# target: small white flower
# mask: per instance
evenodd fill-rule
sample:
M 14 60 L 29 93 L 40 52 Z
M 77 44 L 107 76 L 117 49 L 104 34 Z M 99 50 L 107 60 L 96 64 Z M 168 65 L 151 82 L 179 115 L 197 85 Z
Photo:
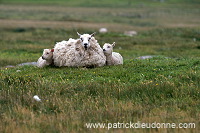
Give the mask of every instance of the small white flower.
M 21 70 L 17 70 L 16 72 L 21 72 Z
M 32 98 L 35 100 L 39 102 L 42 100 L 36 95 Z

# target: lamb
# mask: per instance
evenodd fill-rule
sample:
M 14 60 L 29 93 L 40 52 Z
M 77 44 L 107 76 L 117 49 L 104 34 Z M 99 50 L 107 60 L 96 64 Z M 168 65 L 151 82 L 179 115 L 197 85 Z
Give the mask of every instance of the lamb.
M 41 68 L 52 64 L 53 62 L 53 55 L 54 49 L 44 49 L 43 51 L 43 55 L 38 59 L 37 63 L 37 67 L 40 67 Z
M 113 44 L 105 43 L 103 47 L 103 51 L 106 57 L 106 65 L 118 65 L 123 64 L 123 58 L 119 53 L 115 52 L 113 52 L 113 48 L 115 45 L 115 41 Z
M 82 34 L 76 33 L 79 35 L 80 39 L 71 39 L 71 38 L 67 41 L 63 41 L 56 44 L 54 48 L 54 56 L 53 54 L 54 64 L 57 66 L 62 67 L 60 66 L 77 67 L 97 67 L 104 66 L 106 61 L 106 58 L 104 54 L 102 49 L 95 38 L 93 37 L 94 35 L 94 33 L 90 35 L 89 34 L 85 34 L 81 35 Z

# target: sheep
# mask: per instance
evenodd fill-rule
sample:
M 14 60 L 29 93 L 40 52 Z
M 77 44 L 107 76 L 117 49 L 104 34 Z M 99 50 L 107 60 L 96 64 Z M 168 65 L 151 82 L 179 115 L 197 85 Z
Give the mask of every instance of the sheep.
M 123 64 L 123 58 L 119 53 L 115 52 L 113 52 L 113 48 L 115 45 L 115 41 L 113 44 L 105 43 L 103 47 L 103 51 L 106 57 L 106 65 L 118 65 Z
M 93 37 L 95 33 L 91 34 L 92 35 L 86 34 L 84 34 L 82 35 L 77 32 L 80 38 L 78 39 L 71 39 L 71 38 L 67 41 L 63 41 L 56 44 L 54 48 L 54 53 L 53 57 L 54 61 L 54 65 L 61 67 L 61 66 L 76 67 L 97 67 L 104 66 L 106 61 L 106 58 L 104 54 L 102 49 L 95 38 Z
M 107 33 L 108 32 L 107 28 L 100 28 L 99 31 L 99 33 Z
M 137 34 L 137 32 L 135 31 L 126 31 L 125 30 L 124 35 L 132 37 L 132 36 L 136 36 Z
M 86 34 L 84 34 L 82 35 L 77 32 L 77 34 L 78 34 L 80 38 L 76 45 L 79 46 L 79 50 L 83 53 L 84 53 L 81 60 L 79 64 L 79 66 L 86 67 L 101 67 L 105 65 L 106 59 L 105 54 L 104 56 L 103 50 L 100 46 L 96 39 L 94 37 L 95 33 L 91 34 L 92 35 Z
M 52 64 L 53 62 L 53 55 L 54 49 L 44 49 L 43 51 L 43 55 L 38 59 L 37 63 L 37 67 L 40 67 L 41 68 Z
M 55 47 L 54 48 L 54 53 L 53 57 L 54 61 L 54 65 L 60 67 L 65 66 L 72 67 L 76 67 L 80 66 L 77 64 L 80 62 L 81 52 L 82 51 L 78 52 L 76 52 L 80 50 L 75 46 L 77 46 L 76 44 L 78 40 L 76 40 L 71 38 L 67 41 L 63 41 L 56 43 Z

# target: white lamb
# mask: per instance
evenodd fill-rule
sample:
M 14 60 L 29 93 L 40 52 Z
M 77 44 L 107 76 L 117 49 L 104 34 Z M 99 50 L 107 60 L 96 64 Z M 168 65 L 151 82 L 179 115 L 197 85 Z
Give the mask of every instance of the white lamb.
M 105 43 L 103 47 L 103 50 L 106 57 L 106 65 L 118 65 L 123 64 L 123 58 L 119 53 L 115 52 L 113 52 L 113 48 L 115 45 L 115 41 L 113 44 Z
M 43 55 L 38 59 L 37 63 L 37 67 L 40 67 L 41 68 L 52 64 L 53 62 L 53 55 L 54 49 L 44 49 L 43 51 Z
M 54 57 L 53 55 L 54 63 L 55 65 L 61 67 L 61 66 L 76 67 L 97 67 L 104 66 L 105 64 L 106 58 L 104 54 L 102 49 L 95 38 L 93 37 L 94 35 L 94 33 L 90 35 L 89 34 L 85 34 L 81 35 L 82 34 L 77 33 L 80 37 L 80 39 L 76 39 L 76 40 L 70 38 L 68 41 L 63 41 L 56 44 L 54 48 Z

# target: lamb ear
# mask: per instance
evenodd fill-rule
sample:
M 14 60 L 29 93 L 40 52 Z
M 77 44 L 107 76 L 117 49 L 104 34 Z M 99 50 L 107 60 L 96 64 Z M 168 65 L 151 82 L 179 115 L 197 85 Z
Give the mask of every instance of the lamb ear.
M 115 42 L 113 42 L 112 47 L 116 46 L 115 45 Z
M 51 52 L 54 52 L 54 49 L 51 49 Z
M 91 34 L 91 38 L 92 37 L 97 33 L 95 32 Z
M 79 38 L 76 43 L 77 45 L 77 43 L 81 43 L 81 40 Z
M 80 36 L 81 36 L 81 34 L 77 32 L 77 35 Z

